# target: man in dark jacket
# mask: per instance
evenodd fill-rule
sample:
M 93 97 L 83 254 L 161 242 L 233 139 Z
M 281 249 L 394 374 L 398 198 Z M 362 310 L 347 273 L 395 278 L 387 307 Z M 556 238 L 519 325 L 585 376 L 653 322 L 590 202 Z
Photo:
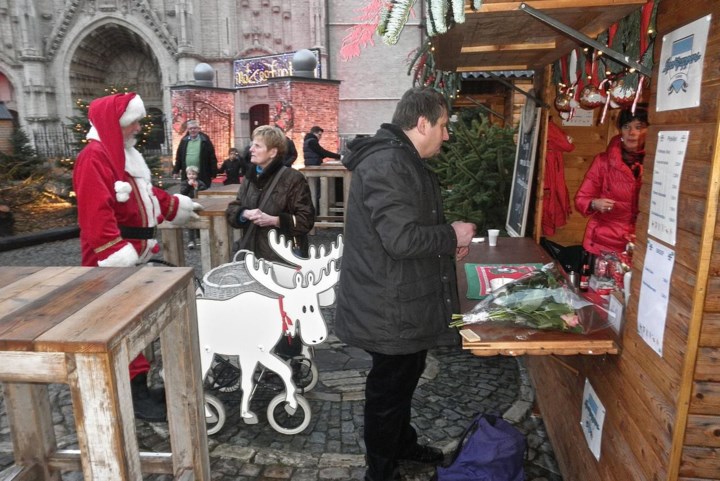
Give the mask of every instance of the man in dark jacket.
M 310 130 L 310 132 L 305 135 L 303 143 L 304 166 L 320 166 L 325 158 L 341 159 L 341 155 L 327 150 L 322 147 L 319 142 L 325 130 L 318 126 L 313 126 Z M 319 212 L 319 200 L 321 196 L 320 188 L 320 181 L 319 177 L 313 177 L 308 179 L 308 183 L 315 194 L 314 198 L 315 208 Z
M 217 160 L 214 147 L 208 136 L 201 132 L 199 123 L 195 120 L 189 120 L 187 123 L 187 134 L 182 138 L 176 153 L 176 157 L 173 170 L 173 174 L 181 173 L 183 181 L 187 179 L 185 170 L 188 166 L 193 165 L 197 166 L 199 170 L 198 178 L 207 186 L 210 186 L 213 178 L 217 177 Z
M 455 258 L 466 254 L 475 230 L 474 224 L 462 222 L 445 223 L 439 184 L 424 160 L 438 153 L 443 142 L 448 139 L 448 106 L 442 95 L 430 88 L 415 88 L 406 92 L 398 104 L 391 124 L 383 124 L 374 137 L 362 138 L 352 142 L 343 163 L 353 172 L 345 226 L 343 268 L 339 286 L 335 324 L 336 333 L 343 342 L 367 350 L 372 359 L 372 367 L 366 379 L 365 428 L 364 437 L 367 453 L 366 481 L 387 481 L 399 479 L 398 461 L 404 459 L 439 464 L 444 456 L 439 449 L 419 444 L 417 433 L 410 424 L 412 396 L 425 366 L 427 350 L 435 346 L 439 337 L 447 331 L 452 313 L 459 310 L 454 266 Z

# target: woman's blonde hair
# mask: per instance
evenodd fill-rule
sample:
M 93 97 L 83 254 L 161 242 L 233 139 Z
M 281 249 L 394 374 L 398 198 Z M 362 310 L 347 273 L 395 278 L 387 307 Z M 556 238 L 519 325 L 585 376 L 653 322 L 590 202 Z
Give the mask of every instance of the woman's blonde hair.
M 264 125 L 256 128 L 251 135 L 254 140 L 257 137 L 261 138 L 269 150 L 274 148 L 277 149 L 277 154 L 273 160 L 280 158 L 284 158 L 287 148 L 286 137 L 282 130 L 276 127 L 268 125 Z

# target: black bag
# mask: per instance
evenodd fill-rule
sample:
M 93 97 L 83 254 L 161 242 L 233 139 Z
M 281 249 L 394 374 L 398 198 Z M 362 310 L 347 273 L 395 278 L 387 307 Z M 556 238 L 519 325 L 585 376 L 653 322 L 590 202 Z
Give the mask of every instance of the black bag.
M 579 274 L 582 268 L 582 265 L 584 250 L 582 245 L 578 245 L 564 246 L 549 240 L 543 237 L 540 241 L 540 245 L 549 253 L 552 258 L 558 261 L 567 274 L 573 271 L 578 274 Z
M 526 447 L 526 441 L 524 435 L 511 425 L 500 417 L 480 413 L 473 421 L 463 434 L 450 463 L 447 467 L 438 467 L 433 481 L 524 481 L 524 462 Z

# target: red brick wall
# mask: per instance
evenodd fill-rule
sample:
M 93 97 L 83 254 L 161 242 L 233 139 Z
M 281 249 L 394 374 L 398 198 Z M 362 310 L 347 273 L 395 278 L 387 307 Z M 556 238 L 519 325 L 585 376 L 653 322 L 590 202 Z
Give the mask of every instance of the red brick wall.
M 181 87 L 171 90 L 172 123 L 173 131 L 172 135 L 173 153 L 177 150 L 180 140 L 184 134 L 187 120 L 195 119 L 199 121 L 202 131 L 209 136 L 215 148 L 219 164 L 226 158 L 228 151 L 234 144 L 235 90 L 189 87 Z
M 318 125 L 324 129 L 324 133 L 321 144 L 327 150 L 338 152 L 339 144 L 338 124 L 339 118 L 339 81 L 320 79 L 309 79 L 298 77 L 286 77 L 277 79 L 271 79 L 268 83 L 268 98 L 271 108 L 271 121 L 278 105 L 291 106 L 293 114 L 292 127 L 285 132 L 294 142 L 298 151 L 298 159 L 294 165 L 304 165 L 304 158 L 302 150 L 303 139 L 312 126 Z

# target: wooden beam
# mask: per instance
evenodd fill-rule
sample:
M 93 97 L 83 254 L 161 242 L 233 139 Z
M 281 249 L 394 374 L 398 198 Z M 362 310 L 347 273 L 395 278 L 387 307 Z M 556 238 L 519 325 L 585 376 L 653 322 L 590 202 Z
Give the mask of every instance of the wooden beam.
M 466 15 L 478 15 L 489 12 L 505 12 L 518 10 L 520 5 L 524 3 L 536 8 L 545 10 L 556 9 L 601 7 L 610 7 L 628 5 L 640 5 L 645 4 L 648 0 L 539 0 L 517 1 L 504 1 L 492 2 L 492 0 L 485 0 L 478 11 L 474 10 L 468 5 L 465 10 Z
M 553 49 L 557 46 L 555 41 L 550 42 L 534 43 L 504 44 L 506 45 L 481 45 L 462 47 L 461 49 L 461 53 L 470 53 L 493 52 L 507 51 L 530 50 L 548 50 Z
M 488 71 L 515 70 L 530 70 L 529 65 L 490 65 L 476 66 L 458 67 L 456 71 L 459 72 L 465 72 Z

